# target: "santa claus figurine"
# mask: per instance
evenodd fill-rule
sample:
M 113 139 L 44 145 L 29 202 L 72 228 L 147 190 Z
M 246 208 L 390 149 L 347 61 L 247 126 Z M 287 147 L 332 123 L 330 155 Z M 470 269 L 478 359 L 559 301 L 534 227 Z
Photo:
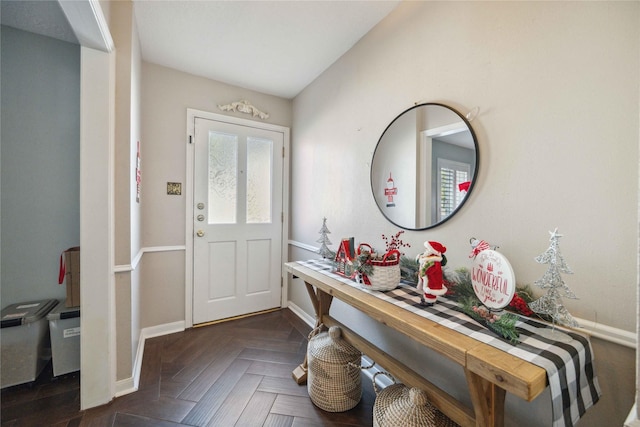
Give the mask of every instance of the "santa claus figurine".
M 447 291 L 443 278 L 442 267 L 446 265 L 446 258 L 444 254 L 447 248 L 438 242 L 432 241 L 428 241 L 424 243 L 425 251 L 416 258 L 419 264 L 417 289 L 421 294 L 421 304 L 430 306 L 436 302 L 438 296 L 444 295 Z

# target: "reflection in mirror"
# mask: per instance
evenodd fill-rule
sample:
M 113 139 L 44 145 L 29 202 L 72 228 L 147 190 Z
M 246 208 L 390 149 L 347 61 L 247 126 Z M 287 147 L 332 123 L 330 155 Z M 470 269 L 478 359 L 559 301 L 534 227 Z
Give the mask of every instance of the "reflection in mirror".
M 376 203 L 385 217 L 394 224 L 405 229 L 419 230 L 433 227 L 449 219 L 461 208 L 473 187 L 478 168 L 478 149 L 476 137 L 467 119 L 455 110 L 442 104 L 428 103 L 414 106 L 400 114 L 386 129 L 380 138 L 374 153 L 371 168 L 371 186 Z

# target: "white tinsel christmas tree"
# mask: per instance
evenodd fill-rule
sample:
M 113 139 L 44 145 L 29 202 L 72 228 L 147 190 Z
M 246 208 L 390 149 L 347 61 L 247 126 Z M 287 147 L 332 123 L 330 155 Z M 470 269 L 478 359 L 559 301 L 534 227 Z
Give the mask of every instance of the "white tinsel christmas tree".
M 326 246 L 332 244 L 327 235 L 331 233 L 328 228 L 326 224 L 327 218 L 323 218 L 323 223 L 319 233 L 322 236 L 316 242 L 322 244 L 318 252 L 323 258 L 328 258 L 333 259 L 334 253 Z
M 535 258 L 536 262 L 543 264 L 548 264 L 548 268 L 544 275 L 538 280 L 533 283 L 544 289 L 548 289 L 547 293 L 540 298 L 530 303 L 528 308 L 537 313 L 547 315 L 551 317 L 554 325 L 558 324 L 570 327 L 578 327 L 579 325 L 562 304 L 562 297 L 573 299 L 578 299 L 575 295 L 564 282 L 560 273 L 569 274 L 574 274 L 566 263 L 559 249 L 559 238 L 563 236 L 557 233 L 557 228 L 552 232 L 550 232 L 550 246 L 545 252 Z

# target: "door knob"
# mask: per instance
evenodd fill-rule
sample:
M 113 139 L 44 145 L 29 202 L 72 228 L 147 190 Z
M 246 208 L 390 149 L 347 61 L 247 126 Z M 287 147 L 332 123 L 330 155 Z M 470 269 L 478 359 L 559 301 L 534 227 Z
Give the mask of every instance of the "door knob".
M 203 230 L 198 230 L 196 233 L 198 237 L 203 237 L 205 234 Z

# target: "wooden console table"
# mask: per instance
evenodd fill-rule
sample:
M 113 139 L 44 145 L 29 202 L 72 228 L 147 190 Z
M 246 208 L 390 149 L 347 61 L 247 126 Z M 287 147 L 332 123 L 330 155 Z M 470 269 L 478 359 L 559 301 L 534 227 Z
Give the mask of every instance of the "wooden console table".
M 504 404 L 506 391 L 530 402 L 545 389 L 547 384 L 547 373 L 543 368 L 420 316 L 407 310 L 389 303 L 320 272 L 295 262 L 285 263 L 287 271 L 304 281 L 315 311 L 317 324 L 341 327 L 345 339 L 407 386 L 424 389 L 432 403 L 453 420 L 462 426 L 504 426 Z M 334 319 L 329 312 L 334 297 L 361 311 L 377 321 L 437 352 L 458 364 L 464 369 L 473 405 L 472 409 L 461 403 L 444 391 Z M 306 370 L 304 364 L 294 371 L 294 378 L 299 381 Z

